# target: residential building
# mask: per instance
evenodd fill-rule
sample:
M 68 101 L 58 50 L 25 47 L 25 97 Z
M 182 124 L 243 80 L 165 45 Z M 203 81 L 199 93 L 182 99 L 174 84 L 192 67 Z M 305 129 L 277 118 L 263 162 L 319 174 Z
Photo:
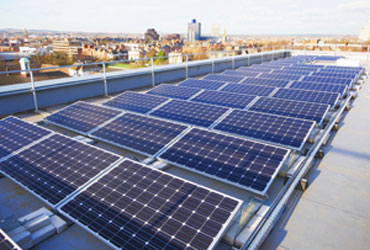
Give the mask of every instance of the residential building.
M 168 54 L 169 64 L 173 64 L 182 63 L 183 61 L 183 54 L 180 52 L 172 52 Z
M 370 40 L 370 19 L 363 27 L 360 31 L 358 38 L 360 41 L 365 42 Z
M 71 41 L 67 39 L 63 39 L 65 40 L 55 40 L 52 42 L 53 50 L 54 52 L 65 53 L 69 55 L 70 57 L 74 57 L 78 56 L 82 54 L 82 47 L 80 42 L 75 41 Z
M 153 28 L 151 28 L 147 30 L 144 35 L 146 41 L 155 41 L 159 40 L 159 35 L 155 29 Z

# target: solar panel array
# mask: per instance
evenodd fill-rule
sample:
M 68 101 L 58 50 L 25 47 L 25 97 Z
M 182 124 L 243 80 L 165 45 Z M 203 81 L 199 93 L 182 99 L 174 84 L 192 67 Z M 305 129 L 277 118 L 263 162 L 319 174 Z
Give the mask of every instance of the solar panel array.
M 238 93 L 250 95 L 265 96 L 269 96 L 272 92 L 276 90 L 274 87 L 267 86 L 263 86 L 246 84 L 233 84 L 229 83 L 220 89 L 220 91 L 222 91 Z
M 268 86 L 279 87 L 283 87 L 287 86 L 290 82 L 290 80 L 279 79 L 275 79 L 257 78 L 247 78 L 240 83 L 244 84 L 263 85 Z
M 0 163 L 0 171 L 4 174 L 35 194 L 39 197 L 53 206 L 57 204 L 111 165 L 119 159 L 118 156 L 58 134 L 53 135 L 24 150 L 8 159 Z
M 283 74 L 275 73 L 265 73 L 261 75 L 260 74 L 259 78 L 278 79 L 291 80 L 299 80 L 301 77 L 301 75 L 290 74 L 282 73 Z
M 91 137 L 131 150 L 147 155 L 153 156 L 174 139 L 184 131 L 188 127 L 182 125 L 136 114 L 127 113 L 103 126 L 91 134 Z
M 249 110 L 280 115 L 305 119 L 316 121 L 317 124 L 321 124 L 327 113 L 330 107 L 329 105 L 315 103 L 296 101 L 275 98 L 265 97 L 260 97 L 253 105 L 248 108 Z
M 162 118 L 167 119 L 198 126 L 207 127 L 211 125 L 225 113 L 229 110 L 227 108 L 211 105 L 193 102 L 184 101 L 180 100 L 173 100 L 151 113 L 151 115 Z
M 104 122 L 113 118 L 122 113 L 116 110 L 111 109 L 95 105 L 84 102 L 77 102 L 47 117 L 47 122 L 81 133 L 86 134 L 90 131 L 98 126 Z
M 308 82 L 294 81 L 289 87 L 289 88 L 298 89 L 311 90 L 329 92 L 338 93 L 341 95 L 343 95 L 347 89 L 347 86 L 345 85 L 331 84 L 324 84 L 311 82 L 313 83 Z
M 234 76 L 218 74 L 210 74 L 206 76 L 202 79 L 209 80 L 220 81 L 224 82 L 235 83 L 241 82 L 245 77 L 246 76 Z
M 240 76 L 251 77 L 255 77 L 261 74 L 261 72 L 255 71 L 241 71 L 229 70 L 225 70 L 225 71 L 221 73 L 225 75 Z
M 14 117 L 8 117 L 0 121 L 0 161 L 4 157 L 9 156 L 22 148 L 32 143 L 37 140 L 38 140 L 51 133 L 50 131 L 41 128 Z
M 228 183 L 242 188 L 263 194 L 266 192 L 277 173 L 283 162 L 289 153 L 289 150 L 252 141 L 209 131 L 193 128 L 164 152 L 160 155 L 160 159 L 175 165 Z
M 201 91 L 200 89 L 184 87 L 175 86 L 166 84 L 162 84 L 154 88 L 147 92 L 149 94 L 162 96 L 174 98 L 183 99 L 188 99 L 194 95 Z
M 127 159 L 91 185 L 59 210 L 78 223 L 86 227 L 92 232 L 116 248 L 123 249 L 210 249 L 214 247 L 225 230 L 226 226 L 236 214 L 241 206 L 241 201 L 216 192 L 198 185 L 143 165 Z
M 225 92 L 219 91 L 212 91 L 208 90 L 203 92 L 191 99 L 191 101 L 206 103 L 223 106 L 233 108 L 238 108 L 243 109 L 253 101 L 256 97 L 256 96 L 249 95 L 245 95 L 234 93 Z
M 306 76 L 301 80 L 304 81 L 319 82 L 323 83 L 332 84 L 343 84 L 348 86 L 352 83 L 352 79 L 340 78 L 323 77 L 315 76 Z
M 301 150 L 308 136 L 312 130 L 316 122 L 293 118 L 249 111 L 234 110 L 215 126 L 215 129 L 226 132 L 247 137 L 266 141 Z
M 208 80 L 210 81 L 205 80 L 193 79 L 187 79 L 179 84 L 179 86 L 184 87 L 190 87 L 204 89 L 212 90 L 216 90 L 223 86 L 226 83 L 224 82 L 220 82 L 214 81 Z
M 0 231 L 0 249 L 3 250 L 21 250 L 21 248 L 5 233 L 1 228 Z
M 103 104 L 107 106 L 112 107 L 119 109 L 131 111 L 144 114 L 148 112 L 163 103 L 169 100 L 169 98 L 168 98 L 157 96 L 148 95 L 140 93 L 128 91 Z

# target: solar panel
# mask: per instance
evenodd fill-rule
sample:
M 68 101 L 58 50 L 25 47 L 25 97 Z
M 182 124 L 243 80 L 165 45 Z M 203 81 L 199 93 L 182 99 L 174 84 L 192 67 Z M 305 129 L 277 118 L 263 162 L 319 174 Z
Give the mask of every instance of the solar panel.
M 251 77 L 255 77 L 260 74 L 261 74 L 261 72 L 255 71 L 239 71 L 231 70 L 227 70 L 222 73 L 222 74 L 226 75 L 237 76 Z
M 180 99 L 188 99 L 194 95 L 201 91 L 200 89 L 184 87 L 170 85 L 166 84 L 162 84 L 154 88 L 147 92 L 149 94 L 162 96 Z
M 215 126 L 215 129 L 233 134 L 266 141 L 289 147 L 296 149 L 301 150 L 313 128 L 316 122 L 299 119 L 269 114 L 250 111 L 234 110 Z
M 220 81 L 224 82 L 237 83 L 244 79 L 246 77 L 244 76 L 234 76 L 218 74 L 210 74 L 206 76 L 202 79 L 209 80 Z
M 3 250 L 21 250 L 21 248 L 5 233 L 1 228 L 0 231 L 0 249 Z
M 279 87 L 284 87 L 288 85 L 289 82 L 290 84 L 290 80 L 279 79 L 275 79 L 257 78 L 248 78 L 244 80 L 240 83 L 244 84 L 261 85 Z
M 321 124 L 327 113 L 330 107 L 329 105 L 314 103 L 288 100 L 275 98 L 265 97 L 260 97 L 249 109 L 249 110 L 267 113 L 275 114 L 292 117 L 305 119 L 312 120 L 316 121 L 317 124 Z
M 130 160 L 126 160 L 103 176 L 58 210 L 116 249 L 213 249 L 239 210 L 242 202 L 239 200 L 160 171 L 154 169 Z
M 241 67 L 236 70 L 239 71 L 245 72 L 243 71 L 249 72 L 249 71 L 262 73 L 264 72 L 268 72 L 268 73 L 272 71 L 273 69 L 274 68 L 264 67 L 251 67 L 254 65 L 247 67 Z
M 348 86 L 352 83 L 352 79 L 338 78 L 323 77 L 313 76 L 305 76 L 302 80 L 302 81 L 306 81 L 317 82 L 331 84 L 343 84 Z
M 271 94 L 275 89 L 274 87 L 265 86 L 261 86 L 244 84 L 232 84 L 230 83 L 220 89 L 220 91 L 232 92 L 250 95 L 265 96 L 267 96 Z
M 276 79 L 293 80 L 299 80 L 301 77 L 301 75 L 288 74 L 284 73 L 278 74 L 280 73 L 265 73 L 261 75 L 260 74 L 259 78 Z
M 289 153 L 289 150 L 256 142 L 219 133 L 193 128 L 192 129 L 160 155 L 160 159 L 182 168 L 202 174 L 207 176 L 256 193 L 263 195 L 265 194 Z
M 93 129 L 97 127 L 102 124 L 108 120 L 113 118 L 122 113 L 116 110 L 95 105 L 84 102 L 77 102 L 47 117 L 47 122 L 79 133 L 86 134 Z
M 289 88 L 298 89 L 313 90 L 318 91 L 322 91 L 329 92 L 338 93 L 341 95 L 343 95 L 347 89 L 347 85 L 327 84 L 315 83 L 311 82 L 307 82 L 295 81 L 289 87 Z
M 338 93 L 322 92 L 308 90 L 292 89 L 279 89 L 273 96 L 273 97 L 291 100 L 295 100 L 302 101 L 317 103 L 330 104 L 328 105 L 334 106 L 337 102 L 340 96 Z
M 117 161 L 120 157 L 102 150 L 66 137 L 58 134 L 55 134 L 50 137 L 38 143 L 10 158 L 0 163 L 0 170 L 10 178 L 35 194 L 43 200 L 52 206 L 57 204 L 100 173 Z
M 184 131 L 188 127 L 185 126 L 165 121 L 136 114 L 127 113 L 122 116 L 107 124 L 91 134 L 90 136 L 99 140 L 124 148 L 149 156 L 153 156 L 164 147 Z
M 238 108 L 243 109 L 256 98 L 256 96 L 239 94 L 235 93 L 228 92 L 216 91 L 207 90 L 198 95 L 194 97 L 191 101 L 206 103 L 222 106 L 233 108 Z
M 339 78 L 343 78 L 354 79 L 359 75 L 356 73 L 345 73 L 327 72 L 323 72 L 319 71 L 321 72 L 315 72 L 311 75 L 314 76 L 322 77 Z
M 51 133 L 50 131 L 37 126 L 31 124 L 22 120 L 11 116 L 4 119 L 0 120 L 0 161 L 4 157 L 8 156 L 26 146 L 38 140 Z
M 185 87 L 189 87 L 202 89 L 215 90 L 219 89 L 219 88 L 225 84 L 225 82 L 210 81 L 198 79 L 187 79 L 179 84 L 178 86 Z
M 273 73 L 280 74 L 287 74 L 302 75 L 300 76 L 304 75 L 308 75 L 312 73 L 314 71 L 310 70 L 301 70 L 291 69 L 287 68 L 287 69 L 278 70 L 274 70 Z
M 169 98 L 162 97 L 158 96 L 154 96 L 140 93 L 128 91 L 103 104 L 112 107 L 119 109 L 131 111 L 144 114 L 163 103 L 169 100 Z
M 150 114 L 152 116 L 156 116 L 162 118 L 199 126 L 205 127 L 209 127 L 211 125 L 219 118 L 228 111 L 228 108 L 194 102 L 185 101 L 179 100 L 172 100 Z

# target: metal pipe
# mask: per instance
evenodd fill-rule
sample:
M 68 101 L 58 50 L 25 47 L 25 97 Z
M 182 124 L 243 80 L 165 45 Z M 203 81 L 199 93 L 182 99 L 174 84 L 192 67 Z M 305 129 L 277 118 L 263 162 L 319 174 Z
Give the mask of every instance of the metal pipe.
M 233 50 L 232 59 L 232 70 L 236 69 L 235 68 L 235 54 Z
M 327 136 L 330 132 L 336 123 L 339 119 L 345 108 L 348 104 L 352 97 L 352 93 L 350 93 L 334 118 L 327 126 L 325 131 L 318 142 L 315 147 L 311 148 L 307 155 L 309 156 L 304 160 L 302 162 L 298 168 L 288 181 L 275 199 L 271 207 L 258 225 L 256 229 L 252 233 L 245 244 L 241 248 L 241 250 L 246 250 L 244 249 L 253 250 L 257 249 L 263 242 L 279 218 L 285 206 L 302 177 L 308 172 L 311 163 L 314 158 L 324 142 Z
M 155 82 L 154 67 L 154 61 L 152 57 L 151 59 L 151 68 L 152 80 L 152 84 L 153 88 L 155 86 Z
M 188 74 L 188 61 L 189 57 L 187 53 L 186 55 L 186 60 L 185 64 L 186 68 L 186 78 L 187 80 L 189 75 Z
M 35 112 L 38 112 L 38 105 L 36 93 L 35 84 L 34 80 L 33 73 L 30 69 L 29 71 L 31 83 L 31 92 L 32 90 L 34 104 Z
M 212 69 L 212 73 L 214 73 L 214 59 L 212 55 L 212 52 L 210 52 L 211 57 Z

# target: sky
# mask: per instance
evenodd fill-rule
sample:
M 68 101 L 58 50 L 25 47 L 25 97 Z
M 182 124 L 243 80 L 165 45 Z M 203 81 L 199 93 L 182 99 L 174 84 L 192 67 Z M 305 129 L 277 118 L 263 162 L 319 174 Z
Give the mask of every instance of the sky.
M 119 0 L 1 0 L 0 7 L 0 28 L 42 29 L 66 31 L 131 33 L 144 33 L 147 28 L 153 28 L 162 33 L 187 33 L 187 23 L 194 18 L 202 23 L 202 33 L 210 33 L 213 24 L 220 25 L 222 34 L 225 26 L 228 34 L 324 34 L 357 35 L 362 27 L 370 18 L 370 1 L 356 0 L 351 1 L 345 0 L 262 0 L 258 1 L 242 0 L 184 0 L 180 1 L 172 0 L 139 0 L 133 1 Z

